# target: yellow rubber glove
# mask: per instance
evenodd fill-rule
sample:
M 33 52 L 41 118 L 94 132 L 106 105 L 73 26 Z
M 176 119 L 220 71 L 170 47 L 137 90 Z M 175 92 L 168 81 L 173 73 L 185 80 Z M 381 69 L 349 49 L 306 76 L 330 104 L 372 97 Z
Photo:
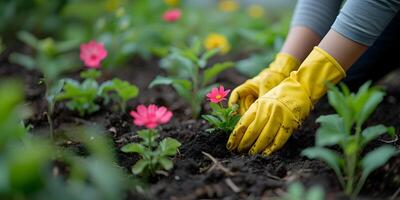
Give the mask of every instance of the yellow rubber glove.
M 269 155 L 282 147 L 291 135 L 293 131 L 299 127 L 302 122 L 308 115 L 316 101 L 326 93 L 327 89 L 325 84 L 327 81 L 335 83 L 339 82 L 345 75 L 344 71 L 337 61 L 325 51 L 316 46 L 296 72 L 292 72 L 289 77 L 257 100 L 242 117 L 233 131 L 228 141 L 227 146 L 229 150 L 237 150 L 241 152 L 249 150 L 249 153 L 253 155 L 261 152 L 265 155 Z
M 259 73 L 258 75 L 253 78 L 248 80 L 244 83 L 233 90 L 229 99 L 229 105 L 231 106 L 235 104 L 239 104 L 239 110 L 240 114 L 244 114 L 254 101 L 277 85 L 284 79 L 289 76 L 290 72 L 298 68 L 299 64 L 297 60 L 293 57 L 287 54 L 278 53 L 274 61 L 270 64 L 268 68 Z

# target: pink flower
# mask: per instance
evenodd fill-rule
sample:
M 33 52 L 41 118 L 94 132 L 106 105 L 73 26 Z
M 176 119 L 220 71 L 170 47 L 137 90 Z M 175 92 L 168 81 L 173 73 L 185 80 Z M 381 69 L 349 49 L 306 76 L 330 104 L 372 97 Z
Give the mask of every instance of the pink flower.
M 107 56 L 107 52 L 103 44 L 102 43 L 98 43 L 94 40 L 84 44 L 81 44 L 80 49 L 80 57 L 81 59 L 87 67 L 92 68 L 99 68 L 101 60 L 102 60 Z
M 164 106 L 158 107 L 155 105 L 150 105 L 147 107 L 143 105 L 139 105 L 136 110 L 138 111 L 131 111 L 130 114 L 134 119 L 133 123 L 138 126 L 144 126 L 147 128 L 153 129 L 154 128 L 161 124 L 165 124 L 165 123 L 169 122 L 173 114 L 165 107 Z
M 174 22 L 180 19 L 182 14 L 181 15 L 181 11 L 178 9 L 170 9 L 172 10 L 167 10 L 163 15 L 163 20 L 167 22 Z
M 225 97 L 229 94 L 230 90 L 225 90 L 223 86 L 221 86 L 218 88 L 216 87 L 211 90 L 206 96 L 208 97 L 208 100 L 214 103 L 218 103 L 226 99 Z

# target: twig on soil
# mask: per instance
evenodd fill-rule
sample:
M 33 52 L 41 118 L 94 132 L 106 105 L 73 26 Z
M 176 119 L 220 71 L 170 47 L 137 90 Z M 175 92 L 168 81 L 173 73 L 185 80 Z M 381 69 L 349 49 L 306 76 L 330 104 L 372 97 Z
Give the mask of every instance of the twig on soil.
M 390 143 L 394 143 L 394 142 L 398 141 L 398 137 L 399 136 L 395 135 L 395 138 L 391 139 L 392 140 L 379 139 L 379 141 L 390 144 Z
M 202 154 L 209 158 L 213 163 L 213 164 L 207 171 L 207 173 L 209 173 L 213 171 L 215 169 L 220 170 L 225 173 L 225 175 L 229 176 L 233 176 L 236 174 L 234 173 L 227 168 L 222 165 L 218 160 L 211 155 L 207 153 L 202 151 Z
M 398 198 L 397 197 L 400 193 L 400 186 L 396 191 L 391 197 L 390 200 L 394 200 Z
M 226 177 L 225 182 L 232 190 L 233 191 L 236 193 L 240 192 L 242 190 L 237 186 L 236 186 L 234 182 L 229 178 L 227 178 Z

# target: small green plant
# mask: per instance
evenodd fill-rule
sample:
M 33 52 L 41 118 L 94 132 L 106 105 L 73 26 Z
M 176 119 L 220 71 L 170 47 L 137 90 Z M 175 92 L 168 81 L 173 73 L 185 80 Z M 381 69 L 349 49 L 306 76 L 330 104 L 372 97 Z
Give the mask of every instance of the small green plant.
M 57 97 L 57 101 L 68 100 L 66 106 L 71 110 L 78 111 L 81 117 L 86 114 L 90 114 L 99 110 L 99 106 L 96 102 L 98 95 L 98 90 L 99 86 L 97 82 L 93 79 L 86 79 L 81 83 L 75 80 L 71 79 L 66 79 L 64 87 L 62 92 Z
M 126 81 L 121 80 L 117 78 L 114 78 L 113 80 L 105 82 L 102 84 L 99 90 L 100 94 L 104 97 L 106 103 L 110 102 L 110 96 L 112 101 L 117 103 L 118 104 L 119 104 L 120 111 L 124 112 L 126 109 L 127 102 L 132 99 L 138 96 L 139 90 L 135 85 L 133 85 Z M 115 93 L 110 94 L 108 93 L 113 92 Z
M 363 129 L 363 124 L 369 117 L 383 99 L 384 93 L 376 88 L 370 88 L 370 81 L 360 87 L 359 91 L 355 94 L 350 92 L 348 88 L 343 84 L 340 85 L 341 91 L 332 85 L 328 85 L 330 89 L 328 93 L 329 103 L 336 110 L 337 114 L 321 116 L 315 121 L 322 125 L 317 131 L 316 138 L 316 146 L 304 150 L 302 154 L 312 159 L 320 159 L 327 163 L 335 172 L 340 183 L 344 189 L 346 194 L 355 199 L 370 173 L 387 162 L 390 158 L 398 153 L 394 147 L 389 145 L 383 145 L 369 152 L 362 157 L 361 156 L 366 145 L 381 135 L 387 133 L 392 136 L 396 133 L 393 127 L 387 127 L 383 125 L 377 125 L 369 127 Z M 341 149 L 341 153 L 325 147 L 336 145 Z
M 172 169 L 173 164 L 170 158 L 176 154 L 181 144 L 177 140 L 170 138 L 166 138 L 159 142 L 158 141 L 159 135 L 155 128 L 161 124 L 168 123 L 173 115 L 166 107 L 158 107 L 155 105 L 150 105 L 147 107 L 143 105 L 139 105 L 135 111 L 131 111 L 131 115 L 134 119 L 134 124 L 138 126 L 145 126 L 147 129 L 136 132 L 142 140 L 140 143 L 133 143 L 125 145 L 120 149 L 124 152 L 129 153 L 138 153 L 142 158 L 132 168 L 132 173 L 141 175 L 144 177 L 149 177 L 160 171 L 161 169 L 168 170 Z
M 207 68 L 209 59 L 215 56 L 219 51 L 219 49 L 210 50 L 203 53 L 201 42 L 197 40 L 194 40 L 189 48 L 180 49 L 178 48 L 171 48 L 171 52 L 168 56 L 161 60 L 161 67 L 167 71 L 169 77 L 158 76 L 150 83 L 149 88 L 153 87 L 157 85 L 171 85 L 176 91 L 191 107 L 193 117 L 197 118 L 201 110 L 201 103 L 205 95 L 209 90 L 218 84 L 212 84 L 213 80 L 217 75 L 225 70 L 234 66 L 234 62 L 226 62 L 213 64 L 211 67 Z
M 70 52 L 80 44 L 76 41 L 55 42 L 52 38 L 47 38 L 40 40 L 28 32 L 18 32 L 18 38 L 33 49 L 35 52 L 33 56 L 19 53 L 12 53 L 9 58 L 10 61 L 31 70 L 35 69 L 39 71 L 43 74 L 43 78 L 41 82 L 45 84 L 46 88 L 45 96 L 48 103 L 48 109 L 46 114 L 49 125 L 50 133 L 51 137 L 53 137 L 53 124 L 52 117 L 54 110 L 56 96 L 60 93 L 64 83 L 60 78 L 62 74 L 73 69 L 77 61 L 74 54 Z
M 142 140 L 142 143 L 134 143 L 123 146 L 121 150 L 126 153 L 138 153 L 142 158 L 132 168 L 132 173 L 136 175 L 140 174 L 145 177 L 151 176 L 155 174 L 159 170 L 163 169 L 168 170 L 172 169 L 174 163 L 169 159 L 177 154 L 178 148 L 182 145 L 178 141 L 172 138 L 166 138 L 159 142 L 156 141 L 159 135 L 155 130 L 149 129 L 145 129 L 147 130 L 142 130 L 137 133 Z
M 129 100 L 136 97 L 139 91 L 137 87 L 133 85 L 126 81 L 115 78 L 111 81 L 107 81 L 101 84 L 100 84 L 95 80 L 101 76 L 101 71 L 94 69 L 89 69 L 84 71 L 80 75 L 82 79 L 84 79 L 82 83 L 76 80 L 72 79 L 65 79 L 65 84 L 63 90 L 57 97 L 56 101 L 68 100 L 66 106 L 71 110 L 78 111 L 81 117 L 82 116 L 93 113 L 99 110 L 100 106 L 98 105 L 97 100 L 100 96 L 104 98 L 104 104 L 108 104 L 111 99 L 118 104 L 121 112 L 124 112 L 126 109 L 126 105 Z
M 202 115 L 202 118 L 208 121 L 214 128 L 207 130 L 211 132 L 217 130 L 221 130 L 225 132 L 231 132 L 234 128 L 240 119 L 240 115 L 237 113 L 238 105 L 234 105 L 231 107 L 227 107 L 222 104 L 222 102 L 227 99 L 225 97 L 229 94 L 230 90 L 225 90 L 223 86 L 220 86 L 220 88 L 213 88 L 207 95 L 208 99 L 210 102 L 210 107 L 212 111 L 210 115 Z
M 306 190 L 303 185 L 299 182 L 295 182 L 291 184 L 290 185 L 286 194 L 282 197 L 276 199 L 283 200 L 324 200 L 325 198 L 325 194 L 323 189 L 319 186 L 312 186 L 310 189 Z

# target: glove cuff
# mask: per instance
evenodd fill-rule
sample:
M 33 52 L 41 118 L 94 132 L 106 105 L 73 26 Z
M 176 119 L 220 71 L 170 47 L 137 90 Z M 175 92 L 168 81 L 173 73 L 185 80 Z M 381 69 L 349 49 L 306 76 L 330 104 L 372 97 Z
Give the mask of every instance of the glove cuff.
M 309 55 L 304 61 L 301 65 L 298 70 L 290 74 L 290 78 L 291 77 L 299 82 L 308 94 L 313 104 L 325 94 L 327 90 L 326 82 L 331 82 L 335 85 L 337 83 L 347 75 L 339 63 L 328 53 L 322 49 L 318 47 L 314 47 L 313 51 Z

